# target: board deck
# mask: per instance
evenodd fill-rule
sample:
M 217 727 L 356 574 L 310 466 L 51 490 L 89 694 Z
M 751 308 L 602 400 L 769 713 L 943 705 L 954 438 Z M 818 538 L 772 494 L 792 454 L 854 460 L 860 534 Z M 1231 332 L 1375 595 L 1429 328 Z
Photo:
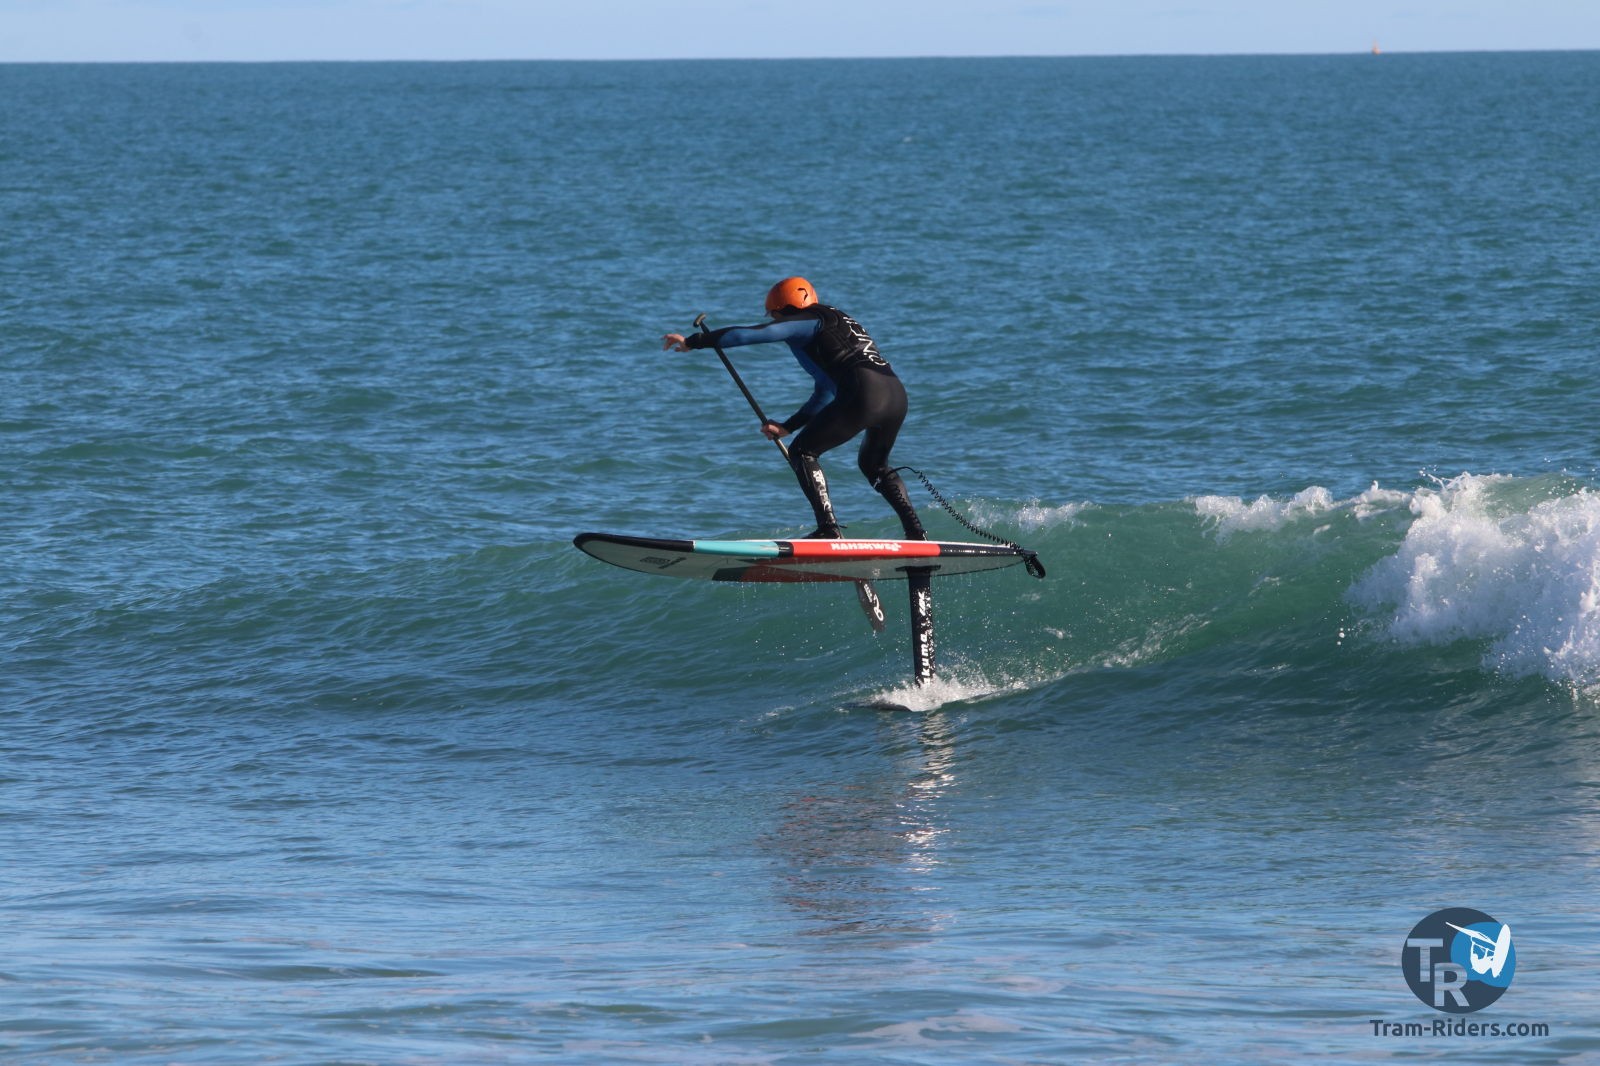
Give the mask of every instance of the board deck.
M 687 540 L 648 538 L 602 533 L 582 533 L 573 540 L 577 548 L 598 559 L 626 569 L 701 580 L 748 582 L 805 582 L 903 580 L 913 570 L 944 576 L 996 569 L 1027 562 L 1035 553 L 1014 546 L 974 543 L 868 539 L 727 540 Z

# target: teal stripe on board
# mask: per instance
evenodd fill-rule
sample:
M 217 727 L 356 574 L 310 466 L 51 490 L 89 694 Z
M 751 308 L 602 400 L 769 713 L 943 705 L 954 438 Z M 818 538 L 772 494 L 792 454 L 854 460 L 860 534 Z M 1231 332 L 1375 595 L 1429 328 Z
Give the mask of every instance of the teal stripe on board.
M 778 557 L 781 553 L 779 546 L 775 542 L 765 541 L 731 541 L 697 540 L 692 542 L 696 553 L 758 558 L 767 558 Z

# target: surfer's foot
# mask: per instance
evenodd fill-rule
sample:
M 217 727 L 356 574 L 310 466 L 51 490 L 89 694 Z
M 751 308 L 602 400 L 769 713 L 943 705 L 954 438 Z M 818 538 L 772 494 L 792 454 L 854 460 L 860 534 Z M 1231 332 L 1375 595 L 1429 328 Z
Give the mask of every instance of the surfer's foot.
M 800 539 L 840 539 L 842 535 L 839 525 L 825 525 L 820 527 Z
M 928 539 L 919 517 L 914 510 L 907 507 L 904 511 L 899 511 L 898 516 L 901 522 L 906 540 L 923 541 Z
M 918 514 L 910 501 L 903 481 L 895 471 L 889 470 L 872 482 L 874 487 L 887 501 L 901 522 L 906 539 L 921 541 L 927 539 Z

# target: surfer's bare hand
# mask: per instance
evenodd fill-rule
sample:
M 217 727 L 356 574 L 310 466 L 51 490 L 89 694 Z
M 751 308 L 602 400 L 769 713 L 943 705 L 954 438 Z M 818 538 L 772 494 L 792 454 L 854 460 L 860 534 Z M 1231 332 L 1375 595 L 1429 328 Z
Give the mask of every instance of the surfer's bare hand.
M 778 440 L 790 432 L 780 424 L 775 422 L 768 421 L 762 425 L 761 432 L 770 440 Z
M 677 333 L 670 333 L 663 336 L 662 341 L 662 350 L 673 350 L 679 352 L 686 352 L 690 350 L 687 344 L 685 336 Z

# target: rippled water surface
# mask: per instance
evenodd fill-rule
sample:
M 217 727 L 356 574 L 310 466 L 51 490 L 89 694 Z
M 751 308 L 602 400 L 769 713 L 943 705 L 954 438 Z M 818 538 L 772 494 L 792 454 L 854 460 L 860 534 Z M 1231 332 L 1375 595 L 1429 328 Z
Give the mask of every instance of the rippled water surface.
M 1596 845 L 1600 838 L 1600 513 L 1594 445 L 1600 55 L 1576 53 L 1302 58 L 0 67 L 0 266 L 0 721 L 0 1057 L 9 1062 L 1151 1063 L 1332 1061 L 1581 1062 L 1600 1056 Z M 968 521 L 1041 552 L 1048 580 L 1009 570 L 935 582 L 939 681 L 909 686 L 904 586 L 883 584 L 890 627 L 874 637 L 846 588 L 702 584 L 611 569 L 571 548 L 582 530 L 680 537 L 796 536 L 811 526 L 795 485 L 716 361 L 658 352 L 663 331 L 757 320 L 767 284 L 797 272 L 870 327 L 913 398 L 896 459 L 922 470 Z M 1475 907 L 1514 927 L 1520 969 L 1507 995 L 1472 1021 L 1549 1026 L 1527 1038 L 1375 1037 L 1373 1023 L 1443 1019 L 1410 994 L 1399 965 L 1407 932 L 1441 907 Z M 827 459 L 841 516 L 858 536 L 889 536 L 896 523 L 841 451 Z M 741 349 L 736 360 L 766 407 L 787 415 L 807 382 L 782 350 Z M 969 536 L 917 488 L 935 535 Z

